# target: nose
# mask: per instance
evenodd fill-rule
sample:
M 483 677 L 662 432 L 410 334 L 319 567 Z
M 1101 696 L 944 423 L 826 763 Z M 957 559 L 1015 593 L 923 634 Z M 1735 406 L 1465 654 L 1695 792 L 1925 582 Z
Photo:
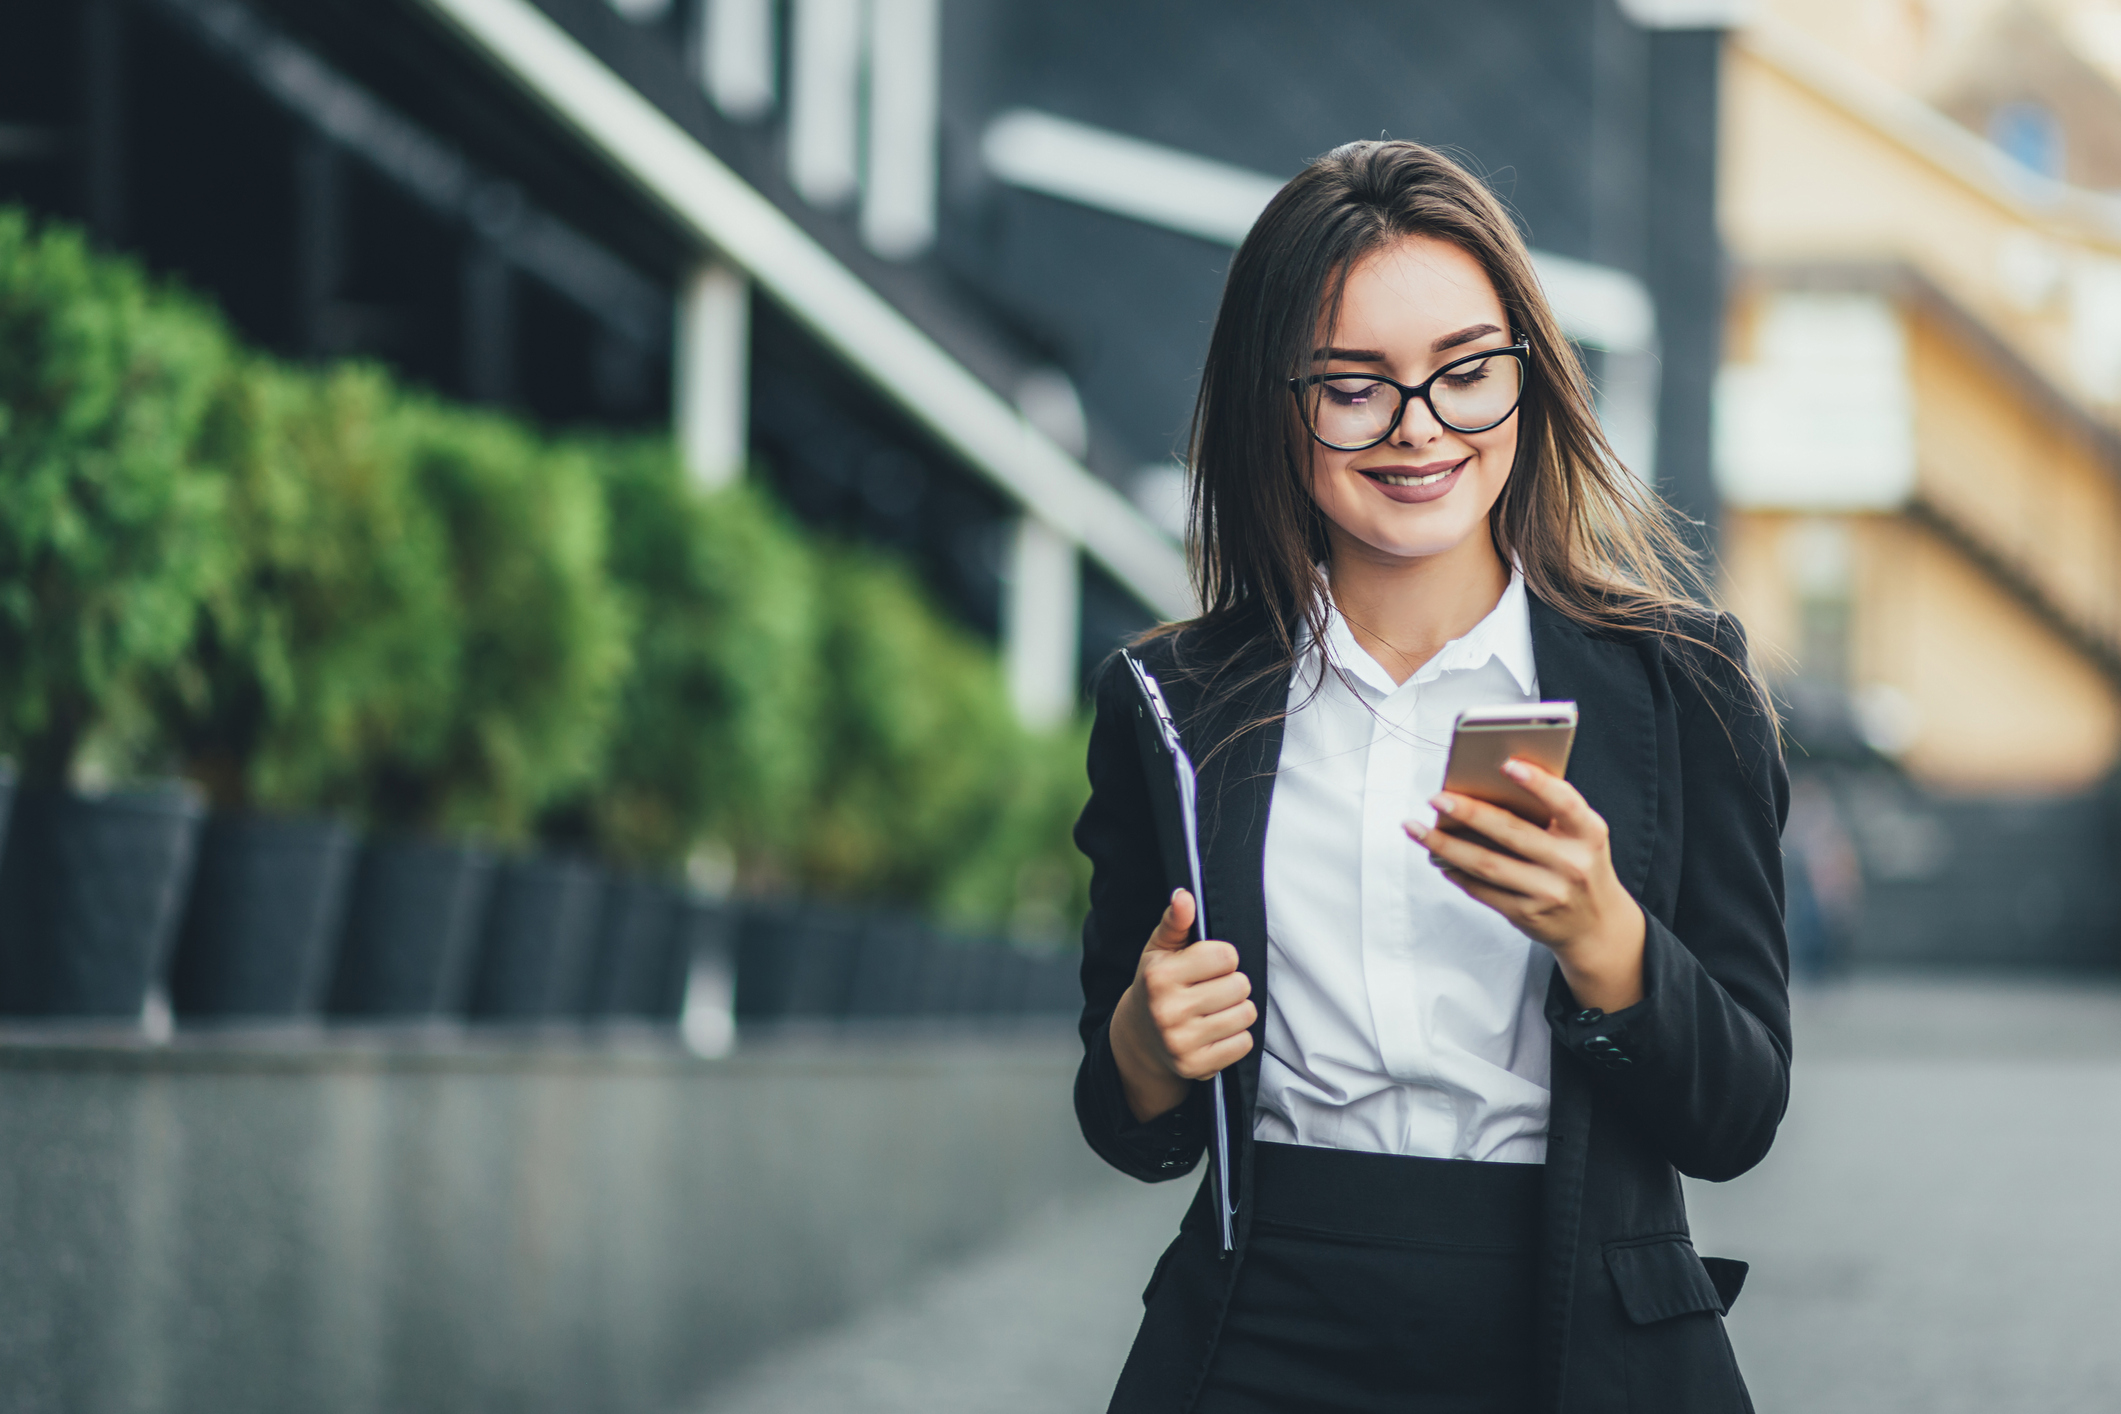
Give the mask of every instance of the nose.
M 1389 440 L 1394 444 L 1412 448 L 1421 446 L 1441 435 L 1444 429 L 1429 406 L 1425 398 L 1408 396 L 1401 416 Z

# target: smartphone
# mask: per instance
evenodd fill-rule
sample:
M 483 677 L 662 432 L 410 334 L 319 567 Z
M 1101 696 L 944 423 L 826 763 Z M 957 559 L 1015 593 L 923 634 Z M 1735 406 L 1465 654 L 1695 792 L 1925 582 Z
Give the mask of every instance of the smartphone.
M 1576 703 L 1563 701 L 1465 709 L 1455 721 L 1445 773 L 1443 789 L 1500 806 L 1543 828 L 1552 817 L 1535 796 L 1505 775 L 1501 768 L 1511 757 L 1527 760 L 1559 776 L 1565 773 L 1577 724 Z

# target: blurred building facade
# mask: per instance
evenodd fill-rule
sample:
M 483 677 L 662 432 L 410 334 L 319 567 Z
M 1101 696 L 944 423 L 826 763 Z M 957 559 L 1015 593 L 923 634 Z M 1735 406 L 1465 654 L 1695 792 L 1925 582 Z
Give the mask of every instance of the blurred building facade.
M 2114 963 L 2113 812 L 2102 802 L 2121 747 L 2121 175 L 2114 162 L 2121 112 L 2121 8 L 2072 0 L 1869 0 L 1856 6 L 1771 0 L 1726 48 L 1720 210 L 1733 270 L 1715 466 L 1725 504 L 1724 589 L 1797 709 L 1801 766 L 1869 747 L 1900 763 L 1912 789 L 1889 791 L 1877 779 L 1842 796 L 1883 905 L 1870 909 L 1870 953 L 1891 958 Z
M 2034 169 L 1984 133 L 2052 123 L 2051 143 L 2090 148 L 2078 172 L 2121 188 L 2121 172 L 2103 173 L 2099 144 L 2113 140 L 2121 93 L 2084 59 L 2069 107 L 2037 110 L 2003 75 L 2031 72 L 2062 54 L 2058 13 L 1998 5 L 1987 18 L 1925 28 L 1901 22 L 1921 7 L 1809 7 L 1793 3 L 1742 31 L 1727 55 L 1722 213 L 1735 273 L 1720 416 L 1719 484 L 1730 506 L 1725 553 L 1734 605 L 1797 676 L 1852 692 L 1867 733 L 1925 782 L 1954 789 L 2064 791 L 2100 780 L 2121 750 L 2121 199 Z
M 247 335 L 286 355 L 377 357 L 446 394 L 515 408 L 546 423 L 675 424 L 696 474 L 709 481 L 760 468 L 805 520 L 905 551 L 963 621 L 1001 643 L 1022 710 L 1044 720 L 1071 709 L 1084 671 L 1130 631 L 1189 609 L 1177 536 L 1177 459 L 1228 253 L 1273 188 L 1318 151 L 1381 132 L 1450 146 L 1487 174 L 1520 215 L 1567 326 L 1592 358 L 1609 427 L 1629 461 L 1708 527 L 1709 403 L 1722 308 L 1713 196 L 1719 0 L 1520 0 L 1478 8 L 1408 5 L 1350 15 L 1267 3 L 1028 6 L 990 0 L 76 0 L 8 10 L 0 53 L 0 197 L 71 218 L 218 298 Z

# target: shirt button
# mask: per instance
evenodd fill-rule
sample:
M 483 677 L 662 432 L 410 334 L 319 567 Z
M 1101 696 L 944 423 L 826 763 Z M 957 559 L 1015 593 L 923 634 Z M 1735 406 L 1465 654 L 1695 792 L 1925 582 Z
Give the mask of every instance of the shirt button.
M 1576 1014 L 1574 1019 L 1578 1024 L 1587 1025 L 1592 1025 L 1604 1019 L 1605 1013 L 1600 1009 L 1594 1007 L 1585 1009 Z

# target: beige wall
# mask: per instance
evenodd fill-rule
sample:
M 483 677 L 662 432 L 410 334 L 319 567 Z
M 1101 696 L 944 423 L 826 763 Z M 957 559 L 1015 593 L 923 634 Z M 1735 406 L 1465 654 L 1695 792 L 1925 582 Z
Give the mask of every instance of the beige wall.
M 1916 439 L 1921 492 L 1956 521 L 1978 531 L 2082 624 L 2121 644 L 2121 477 L 2105 463 L 2101 450 L 2052 409 L 2029 397 L 1976 350 L 1932 318 L 1908 317 L 1910 376 L 1917 408 Z
M 2115 258 L 2116 240 L 2058 208 L 2035 210 L 2001 184 L 1962 131 L 1894 85 L 1912 77 L 1821 50 L 1822 26 L 1853 23 L 1829 0 L 1780 0 L 1772 7 L 1791 23 L 1736 36 L 1726 52 L 1720 215 L 1732 255 L 1756 277 L 1739 285 L 1727 325 L 1732 360 L 1750 360 L 1762 297 L 1783 272 L 1825 266 L 1912 267 L 2060 390 L 2102 416 L 2116 413 L 2071 365 L 2071 310 L 2063 294 L 2031 301 L 2012 275 L 2012 256 L 2044 251 L 2071 270 Z M 2074 641 L 2026 606 L 2013 587 L 1914 516 L 1894 510 L 1825 516 L 1742 508 L 1727 513 L 1722 569 L 1725 600 L 1750 626 L 1769 674 L 1845 681 L 1858 701 L 1901 700 L 1910 734 L 1902 759 L 1915 776 L 1939 788 L 2015 792 L 2081 789 L 2112 769 L 2121 750 L 2121 690 Z M 1896 294 L 1906 341 L 1908 395 L 1914 411 L 1916 495 L 2035 586 L 2082 632 L 2121 646 L 2121 470 L 2111 454 L 1952 317 Z M 1829 597 L 1846 611 L 1845 664 L 1804 664 L 1807 595 L 1818 604 L 1819 547 L 1845 546 L 1845 574 Z M 1888 30 L 1906 16 L 1889 5 L 1864 12 Z M 1970 34 L 1985 17 L 1970 0 L 1959 26 Z M 1833 641 L 1814 629 L 1812 652 Z
M 1915 143 L 1931 127 L 1958 134 L 1957 125 L 1903 95 L 1874 95 L 1888 111 L 1904 105 L 1905 131 L 1891 132 L 1832 98 L 1767 57 L 1765 42 L 1738 36 L 1727 49 L 1721 115 L 1719 217 L 1732 254 L 1743 264 L 1904 261 L 1917 268 L 2057 384 L 2089 399 L 2101 394 L 2083 387 L 2071 359 L 2071 308 L 2059 294 L 2028 302 L 2012 287 L 2007 273 L 2028 248 L 2061 262 L 2113 259 L 2121 243 L 2010 199 L 1977 160 L 1956 163 L 1951 141 Z
M 2111 768 L 2121 747 L 2121 702 L 2103 675 L 1960 554 L 1921 526 L 1893 514 L 1832 518 L 1848 527 L 1851 550 L 1849 680 L 1859 696 L 1878 685 L 1899 690 L 1913 707 L 1913 740 L 1901 760 L 1918 779 L 1947 790 L 2066 791 L 2089 785 Z M 1765 668 L 1772 676 L 1795 668 L 1801 650 L 1800 603 L 1789 565 L 1791 537 L 1808 517 L 1787 513 L 1739 512 L 1727 518 L 1723 554 L 1725 601 L 1750 629 Z

